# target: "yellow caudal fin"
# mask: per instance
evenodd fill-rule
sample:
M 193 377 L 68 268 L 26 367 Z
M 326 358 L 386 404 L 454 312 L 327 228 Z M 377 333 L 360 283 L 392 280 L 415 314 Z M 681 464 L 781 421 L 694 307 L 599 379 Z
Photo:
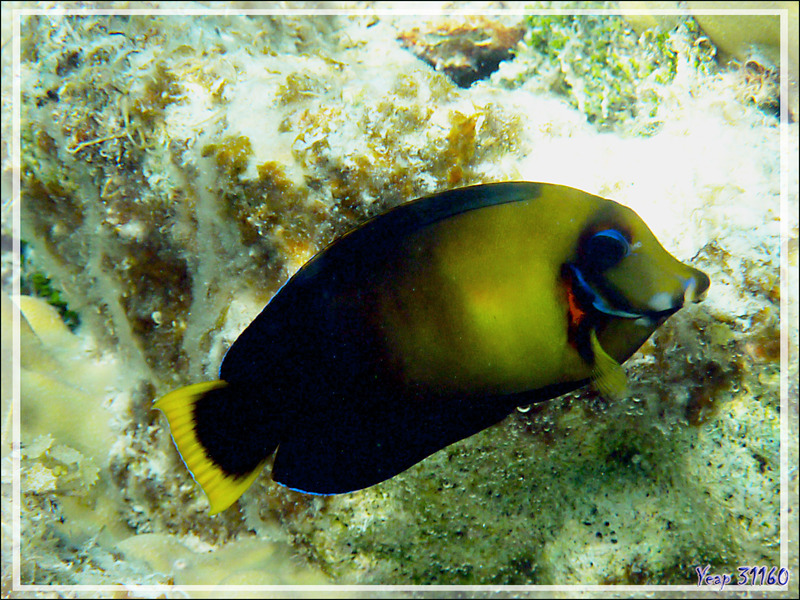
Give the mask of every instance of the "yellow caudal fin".
M 193 477 L 207 495 L 210 505 L 210 514 L 215 514 L 224 510 L 234 503 L 254 481 L 265 464 L 267 457 L 256 457 L 252 471 L 233 473 L 213 457 L 213 451 L 202 444 L 198 434 L 198 413 L 195 409 L 201 399 L 206 398 L 221 405 L 219 412 L 235 410 L 236 402 L 227 405 L 225 395 L 229 385 L 224 381 L 216 381 L 194 384 L 174 391 L 157 400 L 153 406 L 164 413 L 169 423 L 175 446 Z M 216 427 L 216 423 L 201 424 L 201 428 Z M 222 420 L 220 427 L 225 427 Z
M 590 336 L 591 347 L 594 357 L 594 364 L 592 370 L 592 379 L 596 386 L 603 396 L 609 399 L 619 399 L 625 394 L 627 387 L 627 377 L 621 365 L 609 355 L 605 351 L 600 344 L 595 331 L 592 328 Z

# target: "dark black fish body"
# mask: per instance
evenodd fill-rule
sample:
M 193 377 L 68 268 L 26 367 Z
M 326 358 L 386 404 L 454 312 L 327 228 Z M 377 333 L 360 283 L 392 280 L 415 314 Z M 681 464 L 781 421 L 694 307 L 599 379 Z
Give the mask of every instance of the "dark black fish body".
M 669 256 L 634 212 L 616 203 L 563 186 L 518 182 L 467 187 L 407 203 L 369 221 L 316 255 L 289 280 L 229 349 L 220 368 L 220 380 L 179 389 L 156 402 L 170 420 L 174 439 L 188 467 L 210 497 L 213 513 L 226 508 L 248 487 L 268 457 L 277 449 L 272 469 L 274 480 L 296 490 L 326 494 L 353 491 L 388 479 L 436 451 L 502 420 L 517 406 L 552 398 L 595 380 L 603 393 L 618 394 L 626 383 L 619 364 L 628 358 L 668 316 L 689 300 L 698 301 L 708 287 L 708 277 Z

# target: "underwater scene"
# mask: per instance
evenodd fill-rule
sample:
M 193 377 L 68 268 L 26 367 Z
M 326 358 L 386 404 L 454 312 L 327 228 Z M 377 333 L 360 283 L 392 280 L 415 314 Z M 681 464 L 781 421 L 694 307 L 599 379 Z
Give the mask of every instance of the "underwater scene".
M 8 3 L 2 18 L 2 597 L 182 597 L 360 596 L 444 593 L 518 595 L 734 593 L 736 584 L 761 586 L 756 593 L 796 597 L 798 589 L 798 2 L 683 2 L 279 3 Z M 789 24 L 781 65 L 781 15 Z

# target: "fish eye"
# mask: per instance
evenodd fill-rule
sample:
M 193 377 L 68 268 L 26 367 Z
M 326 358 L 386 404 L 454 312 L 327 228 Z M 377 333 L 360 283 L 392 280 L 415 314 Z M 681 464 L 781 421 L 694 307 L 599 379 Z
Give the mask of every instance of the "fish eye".
M 623 258 L 629 254 L 630 248 L 629 242 L 622 233 L 614 229 L 607 229 L 595 233 L 585 242 L 582 254 L 582 262 L 587 266 L 596 271 L 603 271 L 619 263 Z

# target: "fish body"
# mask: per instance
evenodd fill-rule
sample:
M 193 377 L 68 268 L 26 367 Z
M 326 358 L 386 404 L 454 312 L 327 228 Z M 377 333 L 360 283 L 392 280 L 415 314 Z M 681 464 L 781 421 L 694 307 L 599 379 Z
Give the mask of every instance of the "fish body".
M 210 498 L 212 513 L 226 508 L 247 488 L 273 452 L 272 478 L 301 492 L 329 494 L 354 491 L 388 479 L 438 450 L 504 419 L 515 407 L 552 398 L 593 381 L 610 397 L 623 392 L 626 380 L 620 364 L 633 354 L 657 327 L 687 301 L 700 301 L 709 285 L 707 276 L 669 256 L 635 212 L 616 203 L 569 187 L 541 183 L 513 182 L 464 187 L 414 201 L 385 212 L 340 238 L 305 264 L 279 291 L 230 348 L 221 364 L 219 380 L 181 388 L 155 403 L 169 418 L 175 443 L 189 469 Z

